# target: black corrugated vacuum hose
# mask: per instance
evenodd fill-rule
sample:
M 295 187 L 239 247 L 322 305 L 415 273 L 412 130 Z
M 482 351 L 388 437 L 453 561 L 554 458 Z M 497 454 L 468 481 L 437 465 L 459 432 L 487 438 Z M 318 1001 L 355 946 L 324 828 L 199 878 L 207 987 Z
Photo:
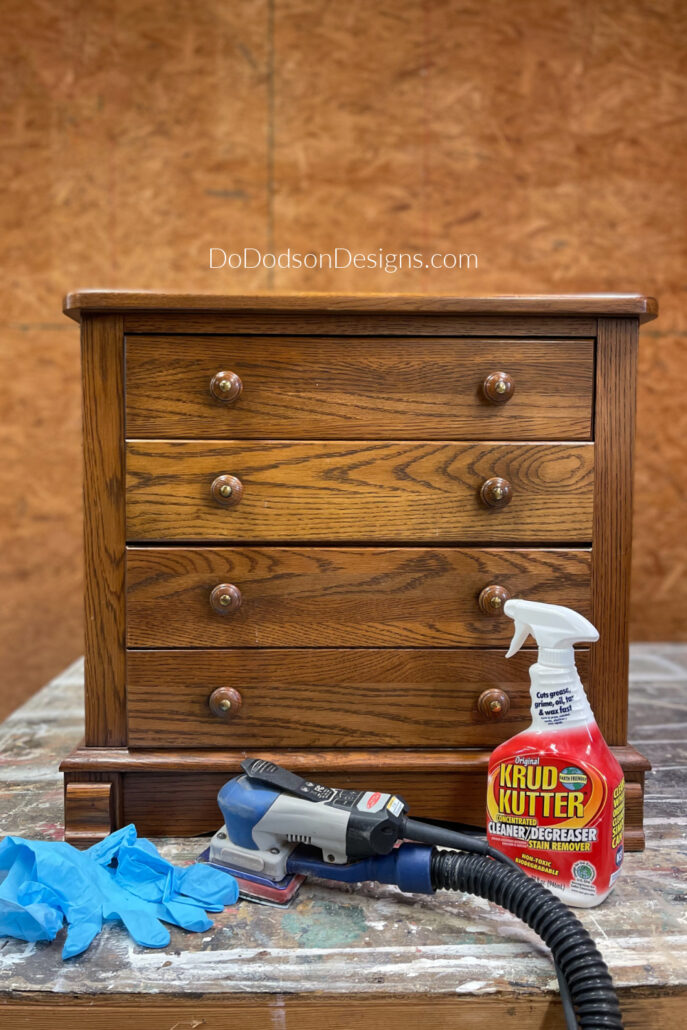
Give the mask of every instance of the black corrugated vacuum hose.
M 494 902 L 519 917 L 538 934 L 551 950 L 555 962 L 569 990 L 579 1027 L 583 1030 L 622 1030 L 623 1024 L 617 997 L 606 965 L 590 936 L 574 914 L 556 897 L 540 883 L 518 871 L 482 855 L 450 851 L 435 851 L 431 862 L 431 879 L 433 888 L 463 891 Z

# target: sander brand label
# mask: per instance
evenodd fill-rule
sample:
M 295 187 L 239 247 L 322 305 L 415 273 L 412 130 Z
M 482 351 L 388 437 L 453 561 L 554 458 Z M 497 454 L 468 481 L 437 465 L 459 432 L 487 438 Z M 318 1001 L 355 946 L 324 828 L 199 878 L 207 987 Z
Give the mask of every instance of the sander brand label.
M 375 812 L 382 809 L 389 798 L 389 794 L 383 794 L 379 792 L 365 792 L 358 802 L 357 807 L 359 810 Z

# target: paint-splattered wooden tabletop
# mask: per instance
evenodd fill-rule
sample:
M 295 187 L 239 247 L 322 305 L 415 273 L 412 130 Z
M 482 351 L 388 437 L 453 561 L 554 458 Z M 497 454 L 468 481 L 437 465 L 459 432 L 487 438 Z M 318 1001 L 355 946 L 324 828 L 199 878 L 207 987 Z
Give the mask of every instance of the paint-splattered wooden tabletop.
M 9 939 L 0 940 L 0 999 L 71 998 L 110 995 L 185 1000 L 245 995 L 379 997 L 458 996 L 475 999 L 552 997 L 556 984 L 548 951 L 526 926 L 489 903 L 466 895 L 404 896 L 395 888 L 367 884 L 353 888 L 310 880 L 290 909 L 278 910 L 242 902 L 215 917 L 214 929 L 199 935 L 172 928 L 169 948 L 151 952 L 134 945 L 120 925 L 109 924 L 84 955 L 63 963 L 59 937 L 55 943 L 28 944 Z M 684 801 L 687 764 L 687 645 L 641 646 L 633 648 L 631 671 L 631 740 L 654 765 L 647 779 L 646 815 L 647 847 L 643 853 L 627 854 L 623 874 L 610 898 L 598 909 L 578 913 L 598 944 L 622 993 L 682 995 L 687 989 L 687 818 Z M 59 840 L 62 834 L 62 785 L 57 765 L 82 734 L 83 667 L 79 661 L 47 686 L 0 726 L 0 833 Z M 165 857 L 180 863 L 192 861 L 208 842 L 204 839 L 156 841 Z

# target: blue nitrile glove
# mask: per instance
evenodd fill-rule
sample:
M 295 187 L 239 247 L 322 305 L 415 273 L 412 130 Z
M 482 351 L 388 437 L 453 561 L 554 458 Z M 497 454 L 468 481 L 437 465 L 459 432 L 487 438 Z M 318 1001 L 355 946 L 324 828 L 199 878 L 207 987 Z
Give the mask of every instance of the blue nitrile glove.
M 203 865 L 178 868 L 162 859 L 153 845 L 145 839 L 137 840 L 135 827 L 130 825 L 114 833 L 83 853 L 63 842 L 37 842 L 8 836 L 0 845 L 0 936 L 11 936 L 26 940 L 52 940 L 66 918 L 68 930 L 62 956 L 66 958 L 79 954 L 86 949 L 100 930 L 104 919 L 120 919 L 136 942 L 146 947 L 165 947 L 169 942 L 169 934 L 160 919 L 193 931 L 204 931 L 212 926 L 205 910 L 221 911 L 225 904 L 232 904 L 238 898 L 238 887 L 233 877 Z
M 30 847 L 23 845 L 20 839 L 6 838 L 11 843 L 6 848 L 6 842 L 0 843 L 0 934 L 15 936 L 27 941 L 52 940 L 62 925 L 64 916 L 52 906 L 38 901 L 31 901 L 28 896 L 27 887 L 32 886 L 35 873 L 35 857 Z M 12 853 L 11 859 L 6 863 L 8 852 Z

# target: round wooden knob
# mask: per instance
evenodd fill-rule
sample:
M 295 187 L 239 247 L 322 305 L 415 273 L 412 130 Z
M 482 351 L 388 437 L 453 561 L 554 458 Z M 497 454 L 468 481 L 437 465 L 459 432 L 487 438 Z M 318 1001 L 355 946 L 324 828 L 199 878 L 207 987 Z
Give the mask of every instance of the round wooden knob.
M 228 687 L 221 687 L 214 690 L 207 701 L 212 714 L 220 718 L 228 718 L 236 715 L 240 709 L 242 704 L 242 698 L 240 693 L 235 689 Z
M 491 508 L 504 508 L 510 501 L 513 493 L 511 485 L 507 480 L 500 477 L 494 477 L 486 480 L 482 485 L 480 492 L 480 497 L 483 504 Z
M 495 688 L 484 691 L 479 697 L 477 704 L 478 709 L 481 715 L 486 719 L 490 721 L 497 721 L 503 718 L 508 713 L 510 706 L 510 700 L 508 695 L 500 689 Z
M 487 376 L 482 385 L 483 394 L 486 400 L 493 404 L 500 405 L 506 403 L 513 395 L 515 386 L 512 377 L 508 374 L 504 372 L 494 372 Z
M 487 615 L 492 616 L 502 615 L 505 602 L 510 599 L 510 593 L 503 587 L 499 585 L 489 585 L 482 590 L 479 595 L 478 601 L 480 609 Z
M 240 502 L 243 494 L 243 485 L 237 477 L 227 474 L 216 477 L 211 485 L 211 493 L 214 501 L 222 506 L 229 507 L 236 505 Z
M 242 596 L 238 587 L 233 584 L 219 584 L 211 591 L 210 598 L 210 603 L 215 612 L 224 615 L 235 611 L 241 606 L 242 600 Z
M 243 385 L 239 376 L 235 373 L 231 371 L 222 371 L 215 374 L 212 378 L 210 384 L 210 391 L 212 396 L 217 400 L 224 403 L 231 403 L 237 400 L 242 391 Z

